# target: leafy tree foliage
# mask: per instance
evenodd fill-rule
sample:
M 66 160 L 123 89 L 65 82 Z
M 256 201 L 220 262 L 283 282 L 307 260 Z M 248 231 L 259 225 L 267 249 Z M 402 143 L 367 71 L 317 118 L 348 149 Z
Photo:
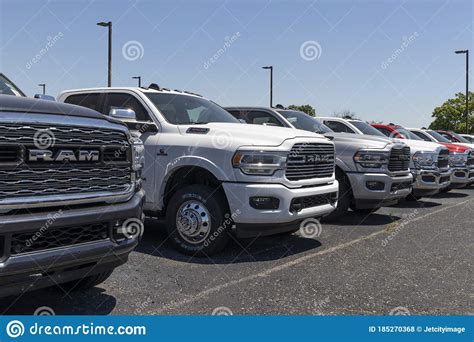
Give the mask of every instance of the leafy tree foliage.
M 311 116 L 316 116 L 316 110 L 311 105 L 307 104 L 305 105 L 291 105 L 287 108 L 293 110 L 301 111 Z
M 434 109 L 432 115 L 434 121 L 430 124 L 429 128 L 434 129 L 451 130 L 457 132 L 466 133 L 465 102 L 465 93 L 457 93 L 454 98 L 449 99 L 440 106 Z M 474 93 L 469 91 L 469 129 L 470 133 L 474 133 Z

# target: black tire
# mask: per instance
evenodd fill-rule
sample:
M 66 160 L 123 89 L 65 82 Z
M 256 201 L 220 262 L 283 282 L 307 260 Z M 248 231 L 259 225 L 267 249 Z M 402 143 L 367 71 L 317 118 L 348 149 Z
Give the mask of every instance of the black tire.
M 376 212 L 376 211 L 380 209 L 380 207 L 377 207 L 373 208 L 352 208 L 352 209 L 354 212 L 366 215 L 369 215 Z
M 68 291 L 85 290 L 96 286 L 102 283 L 109 278 L 112 273 L 113 273 L 114 269 L 112 269 L 93 275 L 86 277 L 82 279 L 72 281 L 61 284 L 58 286 Z
M 341 172 L 336 172 L 336 179 L 338 180 L 339 184 L 338 201 L 336 209 L 329 214 L 329 215 L 324 217 L 322 221 L 333 221 L 338 219 L 346 215 L 351 205 L 353 195 L 352 194 L 352 190 L 348 180 Z
M 227 244 L 230 238 L 229 234 L 233 223 L 227 207 L 226 200 L 220 192 L 206 186 L 200 185 L 190 185 L 179 190 L 171 197 L 166 213 L 166 228 L 171 241 L 174 247 L 180 252 L 187 255 L 198 256 L 210 256 L 222 250 Z M 200 203 L 201 207 L 196 210 L 206 210 L 206 217 L 210 222 L 210 228 L 208 232 L 196 238 L 197 241 L 193 242 L 187 241 L 185 237 L 190 238 L 178 230 L 177 217 L 178 212 L 183 205 L 190 202 L 195 203 Z M 199 217 L 196 213 L 192 213 L 193 208 L 189 208 L 191 212 L 191 218 Z

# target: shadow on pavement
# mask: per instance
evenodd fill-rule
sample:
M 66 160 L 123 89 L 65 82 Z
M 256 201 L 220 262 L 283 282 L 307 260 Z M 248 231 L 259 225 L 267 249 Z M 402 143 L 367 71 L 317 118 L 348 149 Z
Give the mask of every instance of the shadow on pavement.
M 163 225 L 152 220 L 147 220 L 145 231 L 142 241 L 134 251 L 137 252 L 182 262 L 201 264 L 229 264 L 275 260 L 301 253 L 318 248 L 323 244 L 314 238 L 306 238 L 296 234 L 283 234 L 252 239 L 236 239 L 234 236 L 225 250 L 211 257 L 193 257 L 188 255 L 184 255 L 175 250 L 168 240 Z
M 336 221 L 327 221 L 328 224 L 340 226 L 356 226 L 360 225 L 371 226 L 379 226 L 391 223 L 400 219 L 400 217 L 383 214 L 374 213 L 368 214 L 359 213 L 350 211 L 349 213 Z
M 469 196 L 469 194 L 462 192 L 443 192 L 433 196 L 433 198 L 441 199 L 448 198 L 461 198 Z M 463 190 L 468 190 L 466 189 L 460 189 Z
M 436 207 L 442 205 L 441 203 L 440 203 L 429 201 L 423 198 L 423 199 L 418 200 L 414 201 L 404 200 L 393 206 L 395 208 L 429 208 Z
M 97 287 L 84 291 L 71 292 L 68 296 L 60 290 L 52 288 L 39 290 L 26 293 L 18 297 L 13 296 L 4 298 L 0 298 L 0 315 L 33 315 L 36 309 L 43 307 L 47 307 L 52 309 L 56 315 L 107 315 L 112 312 L 116 305 L 116 298 L 105 293 L 103 289 Z

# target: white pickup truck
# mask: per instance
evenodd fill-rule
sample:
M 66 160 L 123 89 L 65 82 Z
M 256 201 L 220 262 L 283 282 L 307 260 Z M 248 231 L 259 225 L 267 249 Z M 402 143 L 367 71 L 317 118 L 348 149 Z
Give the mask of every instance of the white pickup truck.
M 166 218 L 167 231 L 175 247 L 183 253 L 194 255 L 210 255 L 224 248 L 229 239 L 230 231 L 239 237 L 250 237 L 297 231 L 305 219 L 322 217 L 333 211 L 337 205 L 338 183 L 335 179 L 334 144 L 323 136 L 302 130 L 289 130 L 284 128 L 244 125 L 215 103 L 195 94 L 163 89 L 152 83 L 149 88 L 102 88 L 71 90 L 60 93 L 59 101 L 85 106 L 127 122 L 130 127 L 140 132 L 145 148 L 144 188 L 146 192 L 145 212 L 150 216 Z

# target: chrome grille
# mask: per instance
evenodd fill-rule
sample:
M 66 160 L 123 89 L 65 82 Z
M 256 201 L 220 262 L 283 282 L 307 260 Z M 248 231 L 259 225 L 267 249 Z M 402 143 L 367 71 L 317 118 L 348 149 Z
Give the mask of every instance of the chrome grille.
M 14 124 L 0 124 L 0 144 L 5 143 L 15 143 L 27 145 L 34 145 L 34 138 L 37 132 L 46 130 L 54 135 L 54 140 L 56 145 L 65 144 L 67 145 L 74 144 L 82 146 L 95 145 L 128 145 L 125 135 L 120 131 L 108 129 L 99 129 L 83 127 L 63 126 L 40 124 Z
M 467 161 L 467 165 L 470 167 L 474 167 L 474 151 L 473 151 L 469 153 Z
M 409 169 L 410 159 L 411 158 L 410 153 L 410 147 L 406 146 L 401 148 L 400 147 L 396 147 L 392 148 L 389 161 L 388 166 L 389 171 L 406 171 Z
M 334 153 L 334 146 L 330 144 L 312 143 L 299 143 L 294 145 L 287 159 L 286 178 L 291 181 L 295 181 L 316 178 L 320 178 L 331 177 L 334 172 L 335 162 Z
M 449 150 L 445 149 L 444 149 L 440 151 L 438 158 L 438 163 L 437 161 L 438 168 L 443 169 L 448 168 L 449 164 Z
M 68 199 L 74 199 L 74 195 L 81 197 L 86 194 L 92 203 L 95 192 L 98 196 L 119 195 L 130 192 L 133 186 L 131 163 L 131 148 L 125 133 L 117 130 L 99 128 L 58 126 L 51 127 L 45 124 L 12 124 L 0 123 L 0 205 L 9 203 L 9 199 L 16 203 L 24 197 L 27 204 L 27 198 L 42 196 L 55 196 L 53 202 L 62 200 L 59 196 L 68 196 Z M 32 160 L 30 154 L 32 150 L 45 150 L 54 155 L 64 150 L 76 153 L 87 151 L 96 151 L 100 155 L 99 159 L 50 161 L 44 159 Z M 35 145 L 35 135 L 38 130 L 47 129 L 54 134 L 53 146 L 42 149 Z

